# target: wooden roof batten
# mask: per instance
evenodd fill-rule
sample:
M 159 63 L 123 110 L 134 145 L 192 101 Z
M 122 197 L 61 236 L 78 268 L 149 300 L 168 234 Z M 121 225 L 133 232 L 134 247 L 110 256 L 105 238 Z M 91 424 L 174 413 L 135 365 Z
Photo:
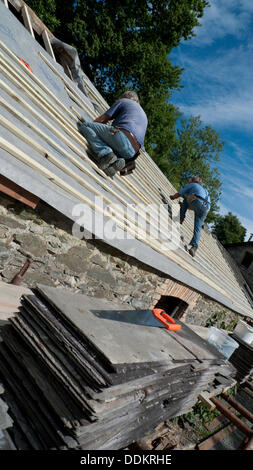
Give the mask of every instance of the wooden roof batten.
M 12 0 L 8 3 L 22 13 L 24 25 L 31 36 L 30 41 L 35 41 L 33 30 L 43 38 L 45 51 L 38 47 L 37 60 L 45 69 L 44 76 L 37 74 L 25 66 L 21 61 L 4 36 L 0 36 L 0 108 L 2 116 L 1 125 L 4 137 L 0 137 L 0 149 L 13 157 L 13 161 L 30 168 L 39 178 L 43 178 L 65 193 L 66 197 L 83 202 L 95 211 L 94 196 L 102 196 L 110 211 L 107 217 L 123 230 L 127 227 L 135 239 L 148 248 L 161 255 L 161 266 L 168 261 L 177 269 L 176 273 L 183 272 L 186 280 L 182 280 L 178 273 L 176 279 L 206 294 L 240 314 L 253 318 L 252 309 L 243 287 L 211 234 L 203 230 L 199 248 L 195 260 L 185 251 L 180 235 L 176 234 L 179 247 L 174 251 L 164 252 L 162 239 L 153 239 L 150 230 L 157 226 L 156 212 L 151 210 L 149 229 L 145 224 L 145 214 L 142 208 L 132 206 L 131 214 L 124 211 L 129 204 L 161 204 L 159 187 L 167 198 L 176 191 L 143 148 L 137 162 L 137 169 L 133 175 L 123 178 L 118 175 L 112 180 L 105 175 L 89 157 L 89 148 L 85 139 L 78 131 L 77 122 L 84 112 L 92 120 L 99 115 L 92 104 L 96 101 L 103 110 L 108 109 L 108 104 L 85 75 L 83 79 L 88 92 L 89 101 L 63 71 L 62 67 L 56 62 L 50 43 L 53 35 L 22 0 Z M 43 77 L 50 73 L 62 84 L 61 93 L 67 97 L 63 100 L 54 91 Z M 161 235 L 169 242 L 172 222 L 162 215 L 161 220 Z M 190 240 L 192 231 L 192 218 L 189 214 L 182 229 L 185 240 Z M 173 274 L 168 267 L 163 271 L 173 278 Z M 8 5 L 7 1 L 2 1 L 0 8 Z M 147 235 L 145 241 L 140 238 L 140 234 Z M 135 217 L 139 215 L 139 226 Z M 124 251 L 124 245 L 117 247 Z M 17 142 L 22 142 L 20 149 Z

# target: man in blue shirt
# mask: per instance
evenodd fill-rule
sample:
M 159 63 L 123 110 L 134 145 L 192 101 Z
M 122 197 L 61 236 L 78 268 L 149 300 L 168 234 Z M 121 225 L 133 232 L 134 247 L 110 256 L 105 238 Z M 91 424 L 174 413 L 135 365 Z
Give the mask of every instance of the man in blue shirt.
M 103 169 L 108 176 L 113 176 L 117 171 L 121 171 L 126 166 L 127 162 L 136 158 L 139 154 L 139 150 L 144 144 L 144 139 L 148 123 L 146 114 L 140 105 L 138 95 L 133 91 L 127 91 L 121 95 L 120 99 L 115 102 L 107 111 L 92 122 L 85 122 L 78 128 L 82 134 L 86 138 L 97 158 L 99 168 Z M 112 120 L 112 125 L 104 125 Z
M 185 218 L 186 213 L 188 209 L 193 210 L 194 212 L 194 231 L 192 239 L 190 243 L 191 247 L 189 250 L 190 255 L 194 257 L 197 250 L 200 238 L 202 226 L 205 219 L 210 208 L 210 197 L 206 189 L 202 185 L 202 180 L 199 176 L 195 176 L 189 179 L 189 184 L 179 190 L 179 192 L 169 197 L 172 200 L 176 199 L 180 197 L 184 197 L 184 200 L 180 207 L 180 223 L 182 224 Z

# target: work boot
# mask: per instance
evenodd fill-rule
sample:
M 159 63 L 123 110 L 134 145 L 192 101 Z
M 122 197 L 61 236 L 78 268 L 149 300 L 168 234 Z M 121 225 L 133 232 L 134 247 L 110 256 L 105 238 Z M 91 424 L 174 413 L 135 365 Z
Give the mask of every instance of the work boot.
M 117 160 L 117 161 L 104 170 L 107 176 L 113 177 L 116 173 L 117 171 L 121 171 L 125 166 L 125 160 L 122 158 L 118 159 Z
M 110 165 L 117 161 L 117 159 L 116 155 L 112 152 L 109 153 L 103 157 L 100 158 L 97 164 L 98 167 L 103 170 L 107 169 Z
M 189 250 L 189 254 L 193 257 L 194 257 L 197 250 L 197 247 L 193 246 L 191 246 L 191 248 Z

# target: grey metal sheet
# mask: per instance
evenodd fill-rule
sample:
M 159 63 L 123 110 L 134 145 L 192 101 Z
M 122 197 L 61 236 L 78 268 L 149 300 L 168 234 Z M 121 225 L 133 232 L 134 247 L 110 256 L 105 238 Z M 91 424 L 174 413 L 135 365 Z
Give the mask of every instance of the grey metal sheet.
M 61 289 L 52 288 L 45 286 L 38 285 L 39 292 L 59 311 L 86 337 L 107 357 L 112 364 L 149 362 L 152 361 L 170 362 L 173 360 L 195 360 L 195 357 L 187 351 L 184 347 L 180 345 L 169 335 L 164 333 L 163 329 L 125 323 L 98 318 L 92 311 L 103 310 L 122 310 L 121 306 L 118 307 L 111 302 L 65 291 Z

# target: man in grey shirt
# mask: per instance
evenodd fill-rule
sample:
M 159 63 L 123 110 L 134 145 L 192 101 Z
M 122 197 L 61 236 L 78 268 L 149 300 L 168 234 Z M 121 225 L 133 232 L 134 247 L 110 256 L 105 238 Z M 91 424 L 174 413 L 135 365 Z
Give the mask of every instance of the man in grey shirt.
M 138 95 L 133 91 L 127 91 L 121 95 L 119 99 L 107 111 L 92 122 L 85 122 L 79 128 L 82 135 L 86 138 L 97 158 L 99 168 L 103 169 L 108 176 L 113 176 L 118 171 L 123 170 L 127 163 L 131 161 L 138 156 L 139 150 L 144 144 L 144 140 L 148 122 L 146 114 L 140 105 Z M 110 120 L 114 120 L 111 125 L 106 125 Z

